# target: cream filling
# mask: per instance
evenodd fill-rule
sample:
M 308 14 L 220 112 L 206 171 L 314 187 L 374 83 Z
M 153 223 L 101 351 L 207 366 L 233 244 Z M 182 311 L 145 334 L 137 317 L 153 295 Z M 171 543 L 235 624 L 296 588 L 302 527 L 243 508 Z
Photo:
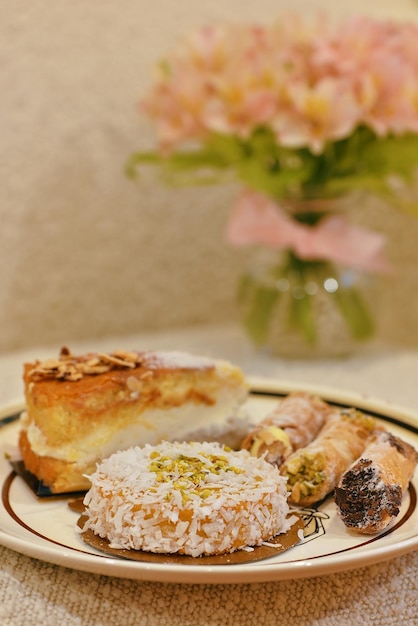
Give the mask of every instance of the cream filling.
M 258 456 L 260 449 L 263 445 L 268 446 L 273 445 L 276 441 L 280 441 L 283 444 L 285 453 L 290 453 L 292 449 L 288 434 L 281 428 L 274 426 L 268 426 L 258 432 L 250 449 L 251 455 Z
M 39 457 L 47 456 L 68 462 L 77 463 L 84 465 L 92 463 L 98 459 L 102 459 L 117 451 L 137 445 L 141 446 L 147 443 L 154 445 L 162 441 L 180 441 L 192 438 L 194 432 L 205 432 L 209 434 L 212 428 L 219 432 L 220 426 L 227 428 L 229 420 L 237 417 L 237 410 L 241 404 L 236 397 L 230 394 L 212 406 L 200 405 L 189 403 L 166 410 L 158 409 L 146 410 L 140 414 L 134 423 L 127 424 L 125 428 L 116 430 L 109 424 L 102 425 L 84 437 L 80 437 L 58 447 L 49 446 L 45 437 L 39 428 L 33 423 L 27 423 L 27 418 L 22 415 L 22 425 L 25 429 L 32 449 Z

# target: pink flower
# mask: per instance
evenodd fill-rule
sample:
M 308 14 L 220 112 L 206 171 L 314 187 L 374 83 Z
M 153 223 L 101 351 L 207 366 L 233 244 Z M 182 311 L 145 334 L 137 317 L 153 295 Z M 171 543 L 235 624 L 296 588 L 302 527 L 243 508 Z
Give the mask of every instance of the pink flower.
M 340 139 L 349 135 L 358 124 L 361 114 L 361 109 L 351 91 L 346 89 L 346 82 L 337 79 L 324 78 L 315 85 L 295 84 L 290 86 L 288 91 L 290 104 L 288 110 L 278 117 L 273 125 L 280 143 L 288 147 L 298 147 L 309 146 L 314 154 L 321 153 L 326 142 Z
M 150 117 L 156 121 L 160 144 L 165 148 L 172 148 L 189 139 L 201 139 L 212 132 L 233 133 L 247 136 L 255 126 L 269 122 L 276 112 L 277 89 L 271 38 L 265 27 L 245 26 L 221 26 L 202 29 L 184 41 L 180 47 L 162 64 L 154 87 L 143 103 L 143 108 Z
M 378 136 L 384 136 L 389 133 L 416 132 L 418 110 L 414 103 L 418 87 L 418 31 L 417 27 L 385 21 L 378 21 L 365 17 L 355 17 L 347 20 L 329 37 L 324 39 L 315 49 L 313 63 L 319 75 L 344 77 L 352 84 L 346 88 L 357 101 L 361 112 L 358 122 L 370 126 Z
M 258 244 L 272 248 L 293 250 L 299 258 L 307 260 L 326 260 L 335 262 L 345 266 L 375 272 L 388 272 L 390 267 L 383 254 L 385 240 L 381 235 L 357 226 L 350 225 L 343 214 L 330 214 L 313 227 L 302 224 L 289 216 L 280 206 L 265 196 L 247 189 L 241 195 L 231 214 L 226 231 L 226 238 L 230 244 L 241 246 Z
M 191 140 L 201 141 L 214 132 L 247 137 L 258 127 L 266 125 L 275 130 L 279 144 L 290 147 L 307 147 L 315 154 L 321 153 L 326 143 L 347 137 L 360 125 L 368 125 L 379 137 L 389 133 L 418 132 L 418 27 L 363 17 L 350 18 L 335 27 L 323 15 L 309 21 L 289 13 L 276 23 L 269 26 L 246 24 L 212 26 L 202 29 L 186 39 L 162 62 L 154 86 L 144 103 L 145 111 L 155 122 L 161 148 L 169 150 Z
M 155 124 L 158 140 L 157 163 L 167 165 L 180 180 L 205 181 L 225 170 L 246 186 L 264 190 L 269 197 L 248 190 L 242 195 L 231 215 L 227 230 L 228 242 L 238 245 L 259 245 L 290 249 L 302 259 L 323 259 L 371 271 L 386 272 L 390 267 L 383 254 L 384 240 L 379 234 L 350 224 L 344 214 L 330 212 L 313 227 L 303 223 L 269 198 L 301 196 L 306 189 L 319 195 L 322 189 L 329 196 L 363 187 L 379 193 L 393 193 L 389 182 L 398 181 L 408 184 L 417 165 L 413 152 L 418 137 L 418 25 L 375 20 L 369 17 L 351 17 L 336 26 L 324 14 L 311 19 L 288 13 L 280 20 L 267 26 L 242 23 L 217 25 L 201 29 L 185 39 L 159 65 L 154 85 L 142 104 L 143 109 Z M 187 159 L 164 159 L 178 151 L 187 148 Z M 148 154 L 136 153 L 132 163 L 149 162 Z M 404 135 L 398 142 L 392 138 Z

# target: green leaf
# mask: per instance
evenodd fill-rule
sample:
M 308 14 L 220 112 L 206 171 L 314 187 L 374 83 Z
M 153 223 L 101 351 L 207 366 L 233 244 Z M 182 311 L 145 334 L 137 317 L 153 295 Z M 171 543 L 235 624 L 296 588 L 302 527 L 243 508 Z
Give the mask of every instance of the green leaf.
M 349 137 L 333 142 L 327 142 L 321 154 L 314 154 L 306 147 L 291 149 L 279 145 L 273 131 L 267 127 L 257 127 L 247 138 L 219 133 L 213 133 L 196 147 L 177 151 L 165 156 L 148 151 L 134 153 L 128 161 L 125 170 L 128 177 L 134 178 L 142 167 L 154 167 L 164 183 L 174 186 L 218 184 L 222 182 L 236 180 L 277 200 L 295 197 L 308 197 L 325 198 L 351 193 L 356 190 L 378 195 L 403 210 L 418 217 L 418 203 L 394 190 L 392 183 L 394 177 L 410 189 L 415 185 L 418 171 L 418 134 L 410 133 L 398 136 L 379 137 L 369 128 L 364 126 L 356 129 Z
M 141 152 L 143 153 L 136 152 L 131 155 L 125 164 L 125 172 L 128 177 L 134 179 L 137 175 L 137 171 L 139 166 L 143 165 L 161 165 L 161 157 L 154 152 Z
M 232 166 L 239 162 L 246 157 L 246 142 L 233 135 L 226 135 L 218 133 L 213 133 L 206 142 L 206 151 L 215 155 L 226 166 Z

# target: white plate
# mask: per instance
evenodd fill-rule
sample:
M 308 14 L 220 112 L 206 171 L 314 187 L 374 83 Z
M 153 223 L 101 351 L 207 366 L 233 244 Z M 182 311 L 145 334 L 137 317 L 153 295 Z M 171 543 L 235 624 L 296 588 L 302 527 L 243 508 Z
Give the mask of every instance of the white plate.
M 36 498 L 24 481 L 12 473 L 8 460 L 8 455 L 16 456 L 18 427 L 16 422 L 2 427 L 0 431 L 0 475 L 2 479 L 2 497 L 0 505 L 0 543 L 23 554 L 56 564 L 92 573 L 132 579 L 180 583 L 249 583 L 317 576 L 368 565 L 400 555 L 418 548 L 418 511 L 416 499 L 418 488 L 418 477 L 414 478 L 405 497 L 400 514 L 391 526 L 377 536 L 362 536 L 349 532 L 338 518 L 332 496 L 319 507 L 319 516 L 314 513 L 304 540 L 293 548 L 277 556 L 253 563 L 217 565 L 192 564 L 152 563 L 133 561 L 110 557 L 85 545 L 74 530 L 78 515 L 68 508 L 66 498 Z M 306 385 L 302 389 L 318 394 L 328 401 L 373 412 L 394 433 L 418 448 L 418 415 L 406 410 L 352 394 Z M 276 402 L 278 397 L 302 386 L 262 380 L 252 380 L 252 391 L 248 404 L 249 409 L 261 419 Z M 0 413 L 0 419 L 22 409 L 22 405 L 5 407 Z

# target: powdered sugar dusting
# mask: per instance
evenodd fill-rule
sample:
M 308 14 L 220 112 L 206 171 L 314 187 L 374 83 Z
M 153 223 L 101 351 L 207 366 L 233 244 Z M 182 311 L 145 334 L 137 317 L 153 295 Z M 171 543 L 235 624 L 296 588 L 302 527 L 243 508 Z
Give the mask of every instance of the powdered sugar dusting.
M 152 369 L 162 368 L 171 369 L 207 369 L 215 367 L 215 361 L 208 358 L 194 355 L 179 351 L 159 351 L 151 352 L 143 352 L 143 364 Z
M 99 536 L 108 539 L 112 548 L 143 550 L 159 553 L 181 553 L 196 557 L 203 554 L 221 554 L 261 544 L 289 528 L 286 482 L 277 469 L 261 458 L 251 457 L 246 450 L 234 452 L 216 443 L 163 443 L 156 446 L 135 447 L 113 455 L 101 463 L 90 478 L 92 486 L 85 498 L 87 520 L 83 530 L 90 529 Z
M 377 430 L 372 440 L 360 458 L 348 468 L 337 485 L 335 492 L 335 499 L 338 513 L 346 526 L 370 534 L 384 529 L 399 513 L 404 493 L 414 472 L 418 457 L 416 450 L 409 444 L 391 433 L 386 431 Z
M 397 516 L 402 499 L 402 491 L 398 485 L 387 483 L 382 478 L 381 470 L 372 460 L 361 459 L 345 473 L 335 492 L 335 498 L 337 506 L 337 512 L 347 526 L 359 529 L 375 531 L 385 527 L 391 519 Z

